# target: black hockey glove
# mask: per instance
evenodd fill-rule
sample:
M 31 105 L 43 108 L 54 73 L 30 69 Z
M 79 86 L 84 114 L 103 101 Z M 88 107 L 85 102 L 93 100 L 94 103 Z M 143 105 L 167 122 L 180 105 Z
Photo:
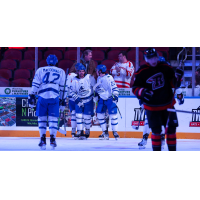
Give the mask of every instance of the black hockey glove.
M 64 99 L 59 99 L 59 105 L 62 106 L 66 106 L 66 100 Z
M 141 94 L 141 98 L 144 100 L 150 101 L 150 99 L 151 99 L 153 95 L 153 91 L 151 91 L 147 89 L 143 89 L 142 93 Z
M 28 97 L 28 101 L 29 107 L 33 108 L 34 107 L 36 106 L 36 96 L 34 94 L 30 94 Z
M 179 105 L 182 105 L 184 102 L 184 97 L 182 93 L 178 94 L 177 93 L 177 98 Z
M 184 74 L 184 72 L 181 68 L 177 68 L 175 72 L 175 77 L 179 80 L 177 81 L 181 81 L 182 78 Z

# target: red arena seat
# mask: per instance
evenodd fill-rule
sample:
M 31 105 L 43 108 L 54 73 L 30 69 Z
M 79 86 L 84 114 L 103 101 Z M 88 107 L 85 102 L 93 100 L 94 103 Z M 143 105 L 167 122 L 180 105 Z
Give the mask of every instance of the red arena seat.
M 130 60 L 135 60 L 136 56 L 136 50 L 132 50 L 128 52 L 127 55 L 127 59 Z M 143 54 L 140 50 L 139 52 L 139 61 L 144 60 L 143 58 Z
M 17 62 L 15 60 L 9 59 L 5 59 L 7 60 L 2 60 L 1 63 L 1 69 L 11 69 L 12 70 L 17 68 Z
M 65 60 L 73 60 L 73 61 L 77 60 L 77 50 L 69 50 L 65 52 L 64 57 Z M 79 54 L 82 55 L 82 53 Z
M 31 70 L 35 69 L 35 61 L 33 60 L 22 60 L 20 63 L 19 68 L 22 69 L 27 69 Z
M 30 71 L 27 69 L 17 69 L 14 74 L 14 79 L 22 79 L 20 78 L 25 79 L 30 79 L 31 75 L 30 77 Z
M 145 64 L 147 64 L 145 60 L 141 61 L 140 60 L 139 66 L 141 66 Z
M 48 47 L 48 50 L 59 50 L 63 52 L 64 53 L 66 49 L 66 47 Z
M 12 78 L 12 71 L 8 69 L 0 69 L 0 78 L 4 78 L 9 80 L 10 79 Z
M 48 66 L 46 60 L 41 60 L 39 63 L 39 67 L 41 67 Z
M 44 54 L 44 59 L 48 59 L 47 58 L 50 54 L 55 55 L 56 55 L 57 59 L 60 60 L 63 58 L 63 55 L 61 51 L 57 50 L 47 50 Z
M 58 67 L 63 69 L 65 72 L 67 68 L 70 69 L 74 63 L 74 61 L 70 60 L 61 60 L 60 62 L 59 60 Z
M 126 51 L 130 48 L 128 47 L 111 47 L 112 50 L 115 50 Z
M 30 81 L 26 79 L 15 79 L 17 80 L 13 80 L 11 83 L 11 87 L 30 87 Z
M 101 64 L 106 66 L 108 71 L 110 71 L 110 70 L 112 67 L 116 62 L 117 61 L 111 60 L 104 60 Z
M 10 86 L 10 82 L 6 79 L 2 78 L 0 78 L 0 87 L 9 87 Z
M 109 47 L 92 47 L 92 51 L 101 50 L 105 51 L 109 50 Z
M 7 49 L 9 50 L 5 51 L 4 55 L 4 59 L 13 59 L 19 61 L 23 60 L 22 59 L 22 52 L 20 50 L 14 49 Z
M 46 49 L 46 47 L 38 47 L 38 50 L 42 50 L 41 51 Z M 28 50 L 35 50 L 35 47 L 28 47 Z
M 97 61 L 101 61 L 105 59 L 105 53 L 103 51 L 99 50 L 94 50 L 96 51 L 92 51 L 92 59 Z
M 25 51 L 24 55 L 24 59 L 33 60 L 35 60 L 35 50 L 28 50 L 26 51 Z M 38 54 L 38 61 L 42 60 L 42 53 L 39 49 Z
M 112 60 L 119 61 L 118 58 L 118 56 L 121 51 L 119 50 L 110 50 L 112 51 L 108 52 L 108 60 Z

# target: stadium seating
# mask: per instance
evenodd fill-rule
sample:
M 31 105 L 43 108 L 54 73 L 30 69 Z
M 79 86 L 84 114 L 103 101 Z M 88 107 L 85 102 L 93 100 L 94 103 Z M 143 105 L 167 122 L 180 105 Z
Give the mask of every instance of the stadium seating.
M 135 60 L 136 56 L 136 50 L 132 50 L 128 52 L 127 55 L 127 60 Z M 143 60 L 143 54 L 140 50 L 139 53 L 139 61 Z
M 4 55 L 4 59 L 13 59 L 19 61 L 23 60 L 22 59 L 22 52 L 20 50 L 14 49 L 7 49 L 9 50 L 5 51 Z
M 69 47 L 66 49 L 71 50 L 77 50 L 77 47 Z M 80 47 L 80 49 L 81 51 L 86 49 L 86 47 Z
M 12 78 L 12 71 L 8 69 L 0 69 L 0 78 L 4 78 L 9 80 L 10 79 Z
M 38 47 L 38 50 L 42 50 L 40 51 L 46 50 L 46 47 Z M 35 47 L 28 47 L 28 50 L 35 50 Z
M 129 50 L 129 47 L 111 47 L 112 50 L 116 50 L 125 51 Z
M 2 78 L 0 78 L 0 87 L 9 87 L 10 86 L 10 82 L 6 79 Z
M 73 60 L 73 61 L 77 60 L 77 50 L 69 50 L 65 52 L 64 57 L 65 60 Z M 82 55 L 82 53 L 79 54 Z
M 11 83 L 11 87 L 31 87 L 30 82 L 29 80 L 25 79 L 15 79 L 17 80 L 13 80 Z
M 25 69 L 34 70 L 35 68 L 35 61 L 31 60 L 22 60 L 21 62 L 20 60 L 19 68 L 21 69 Z
M 13 70 L 17 68 L 17 62 L 15 60 L 9 59 L 5 59 L 7 60 L 2 60 L 1 63 L 1 69 L 9 69 Z
M 64 53 L 66 49 L 66 47 L 48 47 L 48 50 L 59 50 L 63 52 Z
M 94 50 L 96 51 L 92 51 L 92 59 L 97 61 L 101 61 L 105 59 L 105 53 L 103 51 L 99 50 Z
M 35 50 L 29 50 L 25 51 L 24 55 L 24 59 L 35 60 Z M 42 60 L 42 53 L 39 49 L 38 52 L 38 61 Z
M 110 47 L 93 47 L 91 48 L 93 52 L 95 50 L 96 51 L 97 50 L 101 50 L 106 51 L 110 49 Z
M 58 60 L 59 60 L 63 59 L 63 55 L 61 51 L 57 50 L 52 50 L 54 49 L 50 50 L 47 50 L 44 54 L 44 59 L 48 59 L 46 58 L 51 54 L 56 55 Z
M 112 50 L 108 52 L 108 58 L 106 59 L 111 60 L 119 61 L 118 58 L 118 56 L 121 51 L 119 50 Z
M 17 69 L 14 73 L 14 79 L 22 79 L 20 78 L 25 79 L 30 79 L 31 78 L 30 73 L 31 72 L 27 69 Z
M 43 67 L 48 65 L 47 64 L 46 60 L 41 60 L 39 63 L 39 67 Z
M 60 62 L 59 60 L 58 67 L 63 69 L 65 72 L 67 68 L 70 69 L 74 62 L 75 61 L 69 60 L 61 60 Z
M 105 65 L 107 67 L 107 71 L 110 72 L 110 70 L 112 67 L 116 62 L 117 61 L 111 60 L 104 60 L 101 64 Z

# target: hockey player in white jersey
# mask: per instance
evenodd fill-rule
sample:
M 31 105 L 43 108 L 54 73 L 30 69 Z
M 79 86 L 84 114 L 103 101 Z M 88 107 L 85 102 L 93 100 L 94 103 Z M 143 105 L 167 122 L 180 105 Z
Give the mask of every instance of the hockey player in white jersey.
M 40 135 L 41 139 L 39 145 L 42 149 L 46 150 L 46 136 L 47 120 L 48 120 L 50 136 L 50 144 L 53 148 L 57 146 L 55 139 L 56 137 L 58 126 L 59 109 L 59 105 L 62 106 L 66 106 L 65 98 L 66 96 L 66 91 L 64 91 L 64 87 L 65 83 L 65 73 L 63 69 L 58 68 L 55 66 L 58 61 L 56 55 L 49 55 L 46 59 L 48 66 L 39 68 L 36 72 L 32 84 L 32 90 L 28 100 L 30 106 L 35 106 L 36 100 L 35 95 L 38 95 L 38 99 L 36 111 L 36 116 L 38 116 L 38 123 Z M 63 91 L 64 93 L 64 98 L 62 99 L 63 95 Z M 60 97 L 60 105 L 59 102 L 59 95 Z
M 112 67 L 110 71 L 116 83 L 118 88 L 130 88 L 130 85 L 131 79 L 134 73 L 134 67 L 132 63 L 133 62 L 127 61 L 126 54 L 126 52 L 122 51 L 123 52 L 120 52 L 118 56 L 119 60 L 119 62 L 116 62 L 113 67 Z
M 71 133 L 73 139 L 74 137 L 74 136 L 76 133 L 76 128 L 77 124 L 76 119 L 75 104 L 75 102 L 70 93 L 70 87 L 75 76 L 76 78 L 77 74 L 77 70 L 80 65 L 80 63 L 78 63 L 75 65 L 76 73 L 73 73 L 73 72 L 68 75 L 67 77 L 67 81 L 66 86 L 68 90 L 69 106 L 69 107 L 71 114 L 71 120 L 72 131 Z
M 113 132 L 113 134 L 116 140 L 120 137 L 119 136 L 117 132 L 118 128 L 118 124 L 117 107 L 116 103 L 118 102 L 118 98 L 119 92 L 115 82 L 112 76 L 107 74 L 106 73 L 106 69 L 107 70 L 105 65 L 98 65 L 96 69 L 98 77 L 96 86 L 94 87 L 95 93 L 95 97 L 97 93 L 99 97 L 98 103 L 97 110 L 96 109 L 98 119 L 103 132 L 99 137 L 99 139 L 109 139 L 109 136 L 108 131 L 106 128 L 105 114 L 107 109 L 108 109 L 108 113 L 111 120 L 111 124 Z
M 86 69 L 84 65 L 80 63 L 77 69 L 78 75 L 78 76 L 73 79 L 70 89 L 70 94 L 74 100 L 75 102 L 75 107 L 77 126 L 77 134 L 74 135 L 75 139 L 79 138 L 80 139 L 84 139 L 89 137 L 90 133 L 91 122 L 91 118 L 94 114 L 93 107 L 93 95 L 94 97 L 93 87 L 96 83 L 96 82 L 95 78 L 91 75 L 90 74 L 86 74 Z M 83 126 L 83 119 L 84 118 L 85 126 L 86 130 L 84 135 Z

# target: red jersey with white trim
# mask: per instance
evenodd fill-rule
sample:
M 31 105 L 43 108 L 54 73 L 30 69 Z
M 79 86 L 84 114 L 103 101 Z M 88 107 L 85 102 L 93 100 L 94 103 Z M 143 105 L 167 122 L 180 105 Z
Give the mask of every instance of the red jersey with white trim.
M 130 88 L 130 85 L 131 79 L 134 73 L 134 67 L 132 63 L 133 62 L 128 61 L 124 63 L 116 62 L 112 68 L 110 69 L 112 70 L 110 70 L 113 77 L 116 83 L 118 88 Z M 120 71 L 118 72 L 116 71 L 116 67 L 119 67 L 120 69 Z

